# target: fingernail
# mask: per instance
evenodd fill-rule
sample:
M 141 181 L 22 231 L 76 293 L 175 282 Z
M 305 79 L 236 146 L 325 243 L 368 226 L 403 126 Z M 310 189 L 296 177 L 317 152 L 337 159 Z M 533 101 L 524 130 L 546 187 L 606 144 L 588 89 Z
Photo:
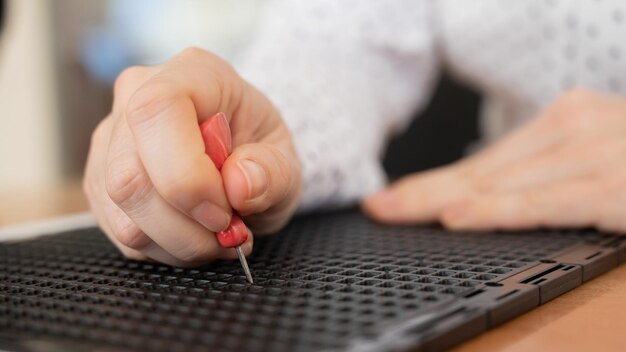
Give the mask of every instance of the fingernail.
M 248 159 L 245 159 L 238 161 L 238 165 L 243 174 L 246 179 L 248 186 L 248 200 L 254 199 L 260 196 L 266 192 L 268 185 L 268 177 L 266 172 L 264 168 L 256 162 Z
M 222 208 L 208 201 L 200 204 L 193 209 L 191 213 L 192 217 L 206 228 L 214 232 L 224 231 L 230 225 L 231 216 Z

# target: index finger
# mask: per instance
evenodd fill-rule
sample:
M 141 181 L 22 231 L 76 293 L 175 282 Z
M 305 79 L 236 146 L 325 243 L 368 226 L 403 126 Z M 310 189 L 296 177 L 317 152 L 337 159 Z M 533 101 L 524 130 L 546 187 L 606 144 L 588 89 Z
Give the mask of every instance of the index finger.
M 231 210 L 222 183 L 221 175 L 205 152 L 204 144 L 200 133 L 199 124 L 201 117 L 208 117 L 219 111 L 231 111 L 231 103 L 223 98 L 230 98 L 231 92 L 226 90 L 225 80 L 231 79 L 233 74 L 229 66 L 209 54 L 194 49 L 186 51 L 163 65 L 162 69 L 143 84 L 129 100 L 125 113 L 125 117 L 134 137 L 141 160 L 157 192 L 169 203 L 208 228 L 226 229 L 230 222 Z
M 546 187 L 536 187 L 517 191 L 483 195 L 446 209 L 441 216 L 441 220 L 446 227 L 457 230 L 519 230 L 546 227 L 580 227 L 596 225 L 598 217 L 597 196 L 597 181 L 592 179 L 577 179 Z

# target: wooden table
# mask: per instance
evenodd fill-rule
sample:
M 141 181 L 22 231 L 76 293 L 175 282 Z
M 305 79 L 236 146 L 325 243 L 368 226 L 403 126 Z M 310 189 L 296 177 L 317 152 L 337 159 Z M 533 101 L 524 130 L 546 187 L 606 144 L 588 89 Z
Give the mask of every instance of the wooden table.
M 539 307 L 460 346 L 456 352 L 484 351 L 626 351 L 626 265 L 622 265 Z
M 75 180 L 53 186 L 30 188 L 29 189 L 3 190 L 0 191 L 0 227 L 15 225 L 27 222 L 40 220 L 88 210 L 88 205 L 79 181 Z
M 456 348 L 456 352 L 488 351 L 626 351 L 626 264 L 615 269 L 550 302 L 531 311 Z M 87 203 L 83 195 L 78 182 L 71 182 L 51 189 L 39 189 L 24 191 L 3 192 L 0 196 L 0 226 L 4 226 L 87 210 Z

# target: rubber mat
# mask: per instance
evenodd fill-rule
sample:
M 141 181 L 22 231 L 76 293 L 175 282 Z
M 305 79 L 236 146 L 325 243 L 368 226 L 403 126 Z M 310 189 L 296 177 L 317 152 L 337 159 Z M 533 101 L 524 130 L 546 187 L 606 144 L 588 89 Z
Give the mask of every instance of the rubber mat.
M 183 269 L 128 260 L 122 257 L 97 228 L 83 229 L 21 242 L 0 244 L 0 348 L 39 351 L 96 350 L 207 351 L 280 351 L 441 349 L 449 347 L 513 317 L 617 265 L 623 256 L 622 240 L 590 231 L 543 231 L 491 234 L 449 233 L 437 227 L 386 227 L 374 224 L 355 210 L 298 218 L 276 236 L 256 240 L 254 252 L 249 258 L 255 284 L 247 284 L 238 262 L 219 261 L 200 268 Z

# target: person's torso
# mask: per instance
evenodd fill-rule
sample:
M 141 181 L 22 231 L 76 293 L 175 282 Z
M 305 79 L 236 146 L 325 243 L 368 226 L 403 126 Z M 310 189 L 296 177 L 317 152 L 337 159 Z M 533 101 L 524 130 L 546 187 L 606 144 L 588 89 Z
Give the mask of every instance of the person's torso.
M 483 108 L 483 129 L 487 143 L 533 116 L 563 92 L 574 87 L 582 87 L 604 92 L 626 95 L 626 0 L 573 0 L 565 1 L 533 0 L 519 1 L 485 0 L 480 1 L 442 0 L 434 7 L 437 27 L 437 41 L 443 60 L 451 70 L 477 87 L 486 96 Z

